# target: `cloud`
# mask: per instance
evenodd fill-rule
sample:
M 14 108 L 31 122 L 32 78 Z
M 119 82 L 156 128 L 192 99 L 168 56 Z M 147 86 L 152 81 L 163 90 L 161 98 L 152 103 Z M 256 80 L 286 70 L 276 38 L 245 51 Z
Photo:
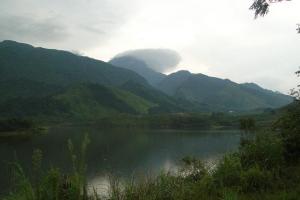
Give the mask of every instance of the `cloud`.
M 45 0 L 41 1 L 31 0 L 1 0 L 0 13 L 0 40 L 4 40 L 8 39 L 22 42 L 29 43 L 35 46 L 41 46 L 49 48 L 54 48 L 68 50 L 77 49 L 81 51 L 86 51 L 105 44 L 112 38 L 123 24 L 135 13 L 138 0 L 127 0 L 126 2 L 122 0 Z
M 11 39 L 16 40 L 27 41 L 32 41 L 37 40 L 46 42 L 53 41 L 61 41 L 68 37 L 68 32 L 62 24 L 55 22 L 55 19 L 48 18 L 46 19 L 38 19 L 27 17 L 14 16 L 10 15 L 11 16 L 0 16 L 0 40 Z
M 160 72 L 164 72 L 170 70 L 174 68 L 180 63 L 181 59 L 180 55 L 175 51 L 174 50 L 166 49 L 139 49 L 135 50 L 131 50 L 120 53 L 114 57 L 130 56 L 144 61 L 148 66 L 156 71 Z

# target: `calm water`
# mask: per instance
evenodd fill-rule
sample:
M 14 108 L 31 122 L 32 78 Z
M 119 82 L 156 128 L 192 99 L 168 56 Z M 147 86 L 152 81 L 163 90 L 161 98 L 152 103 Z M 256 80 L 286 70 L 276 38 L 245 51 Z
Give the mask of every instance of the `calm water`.
M 30 167 L 32 153 L 34 149 L 38 148 L 43 151 L 43 167 L 57 166 L 66 171 L 70 170 L 70 158 L 67 146 L 67 141 L 70 137 L 75 145 L 81 142 L 85 133 L 88 133 L 91 141 L 87 153 L 88 175 L 90 183 L 97 187 L 101 186 L 106 180 L 107 174 L 112 174 L 118 177 L 126 179 L 130 177 L 148 174 L 156 174 L 163 170 L 170 170 L 175 169 L 178 165 L 181 158 L 188 155 L 197 157 L 207 161 L 213 161 L 221 157 L 224 153 L 236 150 L 240 139 L 240 131 L 185 131 L 163 130 L 100 130 L 96 128 L 86 127 L 59 127 L 50 129 L 48 134 L 27 139 L 9 140 L 0 140 L 0 154 L 2 162 L 0 166 L 0 192 L 4 192 L 7 188 L 8 184 L 7 161 L 11 161 L 16 156 L 27 172 Z

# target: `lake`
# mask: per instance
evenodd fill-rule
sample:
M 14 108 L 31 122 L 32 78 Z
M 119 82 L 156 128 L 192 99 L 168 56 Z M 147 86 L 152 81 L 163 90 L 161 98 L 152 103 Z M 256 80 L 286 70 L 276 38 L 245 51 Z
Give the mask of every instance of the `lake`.
M 121 179 L 127 179 L 133 176 L 155 175 L 164 170 L 175 170 L 179 164 L 181 159 L 186 156 L 193 156 L 208 162 L 212 163 L 226 153 L 236 150 L 239 144 L 241 133 L 235 130 L 219 131 L 204 131 L 164 130 L 104 130 L 93 127 L 82 127 L 56 127 L 50 128 L 48 134 L 37 136 L 31 138 L 0 140 L 0 154 L 2 162 L 0 166 L 0 193 L 4 193 L 9 185 L 8 166 L 7 162 L 14 160 L 15 156 L 27 172 L 30 171 L 32 153 L 34 149 L 41 149 L 43 153 L 43 168 L 48 168 L 55 165 L 65 171 L 69 171 L 71 167 L 70 155 L 67 144 L 68 139 L 71 139 L 75 146 L 79 146 L 83 139 L 85 134 L 88 134 L 91 141 L 88 147 L 87 155 L 88 175 L 89 183 L 99 190 L 107 180 L 107 175 L 110 174 Z

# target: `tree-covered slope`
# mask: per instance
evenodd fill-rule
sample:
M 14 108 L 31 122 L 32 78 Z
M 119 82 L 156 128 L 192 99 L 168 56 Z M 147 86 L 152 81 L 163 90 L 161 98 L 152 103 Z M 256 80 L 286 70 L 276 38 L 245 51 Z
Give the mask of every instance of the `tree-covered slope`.
M 0 43 L 0 81 L 18 80 L 23 79 L 42 82 L 44 83 L 60 85 L 66 85 L 81 82 L 89 82 L 107 85 L 121 85 L 130 80 L 143 84 L 146 84 L 146 80 L 134 72 L 126 69 L 113 66 L 105 62 L 86 57 L 76 55 L 69 52 L 51 49 L 37 48 L 27 44 L 18 43 L 13 41 L 4 41 Z
M 132 71 L 122 68 L 116 67 L 107 63 L 89 58 L 80 56 L 64 51 L 39 48 L 35 48 L 32 46 L 11 41 L 5 41 L 0 43 L 0 113 L 1 117 L 34 117 L 73 118 L 88 119 L 111 115 L 118 113 L 143 114 L 155 112 L 175 112 L 180 110 L 175 101 L 161 92 L 151 87 L 143 77 Z M 136 86 L 144 89 L 142 93 L 137 92 Z
M 179 71 L 168 76 L 159 84 L 157 88 L 160 89 L 167 94 L 180 99 L 185 99 L 189 101 L 207 105 L 207 107 L 217 111 L 240 111 L 251 110 L 261 108 L 277 108 L 291 103 L 292 99 L 291 97 L 279 93 L 264 89 L 256 85 L 249 86 L 249 84 L 238 84 L 227 79 L 221 79 L 200 74 L 193 74 L 187 71 Z
M 261 88 L 253 84 L 238 84 L 231 81 L 207 76 L 200 74 L 192 74 L 186 71 L 180 71 L 167 76 L 152 71 L 137 60 L 126 58 L 124 62 L 129 67 L 131 61 L 136 68 L 139 63 L 142 70 L 140 74 L 146 73 L 145 77 L 154 75 L 163 79 L 156 87 L 151 86 L 144 78 L 134 71 L 114 66 L 104 62 L 86 57 L 76 55 L 65 51 L 37 48 L 30 45 L 9 41 L 0 42 L 0 113 L 2 117 L 8 116 L 35 117 L 42 116 L 88 119 L 111 115 L 118 113 L 140 114 L 209 111 L 242 111 L 260 108 L 276 108 L 287 104 L 291 101 L 290 97 Z M 117 61 L 122 62 L 122 59 Z
M 162 92 L 157 90 L 150 86 L 143 85 L 132 81 L 128 81 L 128 82 L 122 85 L 121 88 L 134 94 L 150 101 L 156 104 L 157 106 L 152 108 L 150 111 L 152 112 L 150 113 L 172 112 L 183 112 L 188 110 L 191 105 L 188 105 L 185 107 L 181 105 L 180 106 L 180 102 L 173 98 L 167 95 Z
M 155 104 L 131 93 L 117 88 L 89 83 L 91 84 L 78 84 L 70 86 L 60 91 L 53 92 L 52 94 L 46 95 L 32 95 L 25 97 L 19 96 L 0 103 L 0 115 L 3 117 L 30 117 L 35 118 L 39 117 L 46 118 L 75 119 L 95 119 L 106 116 L 111 116 L 118 113 L 141 114 L 147 113 L 151 108 L 156 106 Z

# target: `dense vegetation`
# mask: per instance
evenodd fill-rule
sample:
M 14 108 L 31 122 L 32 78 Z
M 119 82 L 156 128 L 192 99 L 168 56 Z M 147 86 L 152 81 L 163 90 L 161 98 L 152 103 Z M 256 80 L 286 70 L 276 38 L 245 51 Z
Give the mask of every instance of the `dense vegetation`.
M 0 43 L 0 81 L 5 81 L 28 80 L 57 85 L 67 85 L 82 82 L 88 82 L 106 85 L 121 85 L 125 83 L 129 80 L 133 80 L 141 84 L 147 84 L 145 79 L 132 71 L 121 68 L 115 67 L 105 62 L 86 57 L 80 56 L 64 51 L 40 48 L 35 48 L 31 45 L 19 43 L 12 41 L 4 41 Z
M 121 115 L 108 118 L 104 118 L 96 122 L 96 126 L 113 128 L 117 127 L 136 128 L 144 128 L 167 129 L 196 129 L 200 130 L 202 129 L 206 130 L 211 129 L 234 129 L 238 128 L 239 123 L 237 122 L 239 117 L 235 116 L 226 115 L 221 113 L 217 114 L 216 113 L 210 114 L 185 113 L 184 113 L 177 114 L 161 114 L 140 116 L 128 115 Z
M 167 112 L 176 112 L 185 110 L 177 103 L 176 100 L 155 89 L 147 83 L 145 79 L 134 72 L 126 69 L 116 67 L 104 62 L 86 57 L 80 56 L 64 51 L 39 48 L 35 48 L 32 46 L 11 41 L 4 41 L 0 43 L 0 90 L 1 94 L 0 101 L 0 114 L 4 117 L 24 117 L 50 119 L 73 119 L 88 120 L 105 116 L 113 115 L 119 113 L 141 114 Z

